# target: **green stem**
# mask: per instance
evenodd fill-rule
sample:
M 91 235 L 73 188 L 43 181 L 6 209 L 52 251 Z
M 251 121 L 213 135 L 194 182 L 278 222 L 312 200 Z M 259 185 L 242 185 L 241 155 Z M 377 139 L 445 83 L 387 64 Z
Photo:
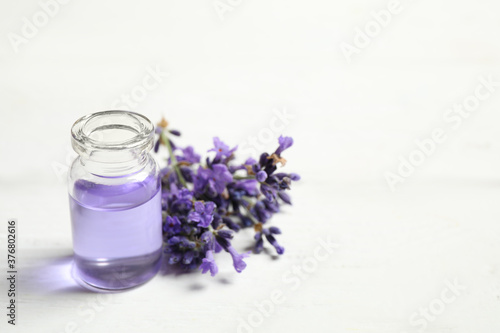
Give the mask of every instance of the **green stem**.
M 247 202 L 248 202 L 250 206 L 253 206 L 254 205 L 253 201 L 250 197 L 246 196 L 242 196 L 242 199 Z
M 236 180 L 256 179 L 255 178 L 255 176 L 236 176 L 236 175 L 232 177 Z
M 248 214 L 247 215 L 252 221 L 255 225 L 256 224 L 260 223 L 253 215 L 250 211 L 245 205 L 240 205 L 243 207 L 244 207 Z
M 168 137 L 162 131 L 161 136 L 162 142 L 164 143 L 168 150 L 170 159 L 171 159 L 172 165 L 176 173 L 181 184 L 185 187 L 187 187 L 186 181 L 185 180 L 178 166 L 178 162 L 174 153 Z

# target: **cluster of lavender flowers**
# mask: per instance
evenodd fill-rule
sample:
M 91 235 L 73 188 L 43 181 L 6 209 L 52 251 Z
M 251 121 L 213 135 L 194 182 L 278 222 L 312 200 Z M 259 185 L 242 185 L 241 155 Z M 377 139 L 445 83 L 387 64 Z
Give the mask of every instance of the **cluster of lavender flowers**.
M 214 148 L 209 150 L 211 156 L 201 163 L 201 158 L 191 146 L 184 148 L 178 147 L 171 139 L 175 136 L 180 136 L 180 132 L 167 129 L 168 122 L 161 120 L 156 131 L 159 136 L 154 149 L 157 153 L 161 144 L 167 147 L 169 154 L 166 167 L 161 170 L 163 229 L 168 263 L 187 269 L 199 268 L 204 273 L 210 272 L 213 277 L 219 271 L 213 255 L 223 250 L 231 255 L 235 270 L 240 273 L 246 266 L 244 259 L 251 253 L 238 253 L 231 243 L 234 234 L 243 228 L 253 227 L 255 231 L 255 242 L 254 251 L 259 254 L 264 246 L 264 240 L 268 241 L 280 255 L 284 253 L 284 249 L 275 238 L 282 232 L 276 227 L 264 227 L 272 215 L 279 212 L 281 203 L 291 204 L 290 196 L 285 192 L 290 189 L 291 183 L 300 179 L 299 175 L 292 173 L 277 173 L 277 164 L 285 165 L 286 161 L 281 155 L 288 148 L 292 146 L 293 138 L 280 136 L 278 149 L 270 155 L 264 152 L 257 161 L 251 158 L 247 159 L 244 164 L 234 164 L 234 154 L 237 147 L 231 149 L 217 137 L 214 138 Z

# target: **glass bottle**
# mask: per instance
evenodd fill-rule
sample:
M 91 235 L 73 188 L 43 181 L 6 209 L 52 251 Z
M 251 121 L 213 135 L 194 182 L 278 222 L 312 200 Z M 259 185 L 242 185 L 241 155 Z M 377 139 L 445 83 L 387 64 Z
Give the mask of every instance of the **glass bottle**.
M 74 258 L 73 274 L 77 280 L 97 289 L 112 290 L 131 288 L 147 281 L 156 275 L 159 269 L 162 250 L 161 188 L 158 165 L 149 152 L 153 148 L 154 134 L 154 126 L 149 119 L 137 113 L 125 111 L 103 111 L 84 116 L 75 122 L 71 130 L 73 148 L 79 155 L 72 164 L 69 174 L 69 195 L 72 226 Z

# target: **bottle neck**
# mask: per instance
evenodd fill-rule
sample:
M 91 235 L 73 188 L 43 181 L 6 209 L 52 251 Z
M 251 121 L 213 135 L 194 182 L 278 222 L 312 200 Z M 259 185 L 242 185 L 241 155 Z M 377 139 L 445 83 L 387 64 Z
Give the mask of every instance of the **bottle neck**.
M 146 150 L 138 154 L 132 154 L 132 152 L 128 152 L 121 151 L 120 153 L 116 152 L 107 152 L 103 154 L 96 153 L 88 156 L 80 155 L 80 162 L 87 171 L 97 176 L 108 177 L 120 177 L 129 175 L 135 173 L 144 169 L 148 163 L 150 156 Z
M 154 134 L 154 126 L 146 117 L 134 112 L 113 110 L 94 113 L 83 117 L 76 121 L 71 130 L 73 148 L 80 156 L 80 162 L 87 171 L 97 176 L 110 177 L 118 177 L 128 175 L 143 169 L 151 158 L 148 152 L 153 148 Z

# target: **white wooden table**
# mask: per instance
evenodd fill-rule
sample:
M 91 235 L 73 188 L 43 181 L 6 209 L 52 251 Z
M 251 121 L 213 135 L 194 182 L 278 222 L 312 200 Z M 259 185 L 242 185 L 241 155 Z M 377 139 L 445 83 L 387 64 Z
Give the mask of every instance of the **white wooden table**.
M 454 128 L 445 118 L 449 109 L 474 95 L 482 77 L 500 78 L 499 7 L 497 2 L 456 0 L 404 2 L 402 11 L 348 63 L 341 50 L 342 43 L 353 43 L 357 32 L 375 19 L 369 13 L 389 8 L 389 1 L 307 1 L 233 2 L 223 21 L 210 1 L 73 1 L 59 7 L 57 14 L 15 53 L 7 34 L 22 34 L 23 16 L 30 20 L 42 9 L 36 1 L 0 3 L 0 65 L 0 276 L 6 276 L 7 218 L 18 218 L 17 326 L 7 325 L 7 279 L 0 278 L 0 332 L 240 332 L 487 333 L 500 331 L 500 134 L 499 130 L 500 89 L 494 91 Z M 201 153 L 209 149 L 213 135 L 250 152 L 254 136 L 262 149 L 271 150 L 280 132 L 293 136 L 297 144 L 284 156 L 290 161 L 286 167 L 304 177 L 292 190 L 293 204 L 271 221 L 284 231 L 279 240 L 286 248 L 285 256 L 275 257 L 273 250 L 247 259 L 248 267 L 241 275 L 235 272 L 227 255 L 217 256 L 220 272 L 215 278 L 197 273 L 180 275 L 161 273 L 143 287 L 117 294 L 96 294 L 83 290 L 71 279 L 71 234 L 64 171 L 70 160 L 69 127 L 79 116 L 96 111 L 128 106 L 156 121 L 164 114 L 175 128 L 184 132 L 180 145 L 193 144 Z M 397 173 L 401 156 L 406 159 L 419 148 L 415 142 L 429 138 L 436 127 L 444 130 L 447 138 L 392 192 L 386 181 L 386 172 Z M 236 245 L 240 251 L 252 244 L 252 233 L 246 230 Z

